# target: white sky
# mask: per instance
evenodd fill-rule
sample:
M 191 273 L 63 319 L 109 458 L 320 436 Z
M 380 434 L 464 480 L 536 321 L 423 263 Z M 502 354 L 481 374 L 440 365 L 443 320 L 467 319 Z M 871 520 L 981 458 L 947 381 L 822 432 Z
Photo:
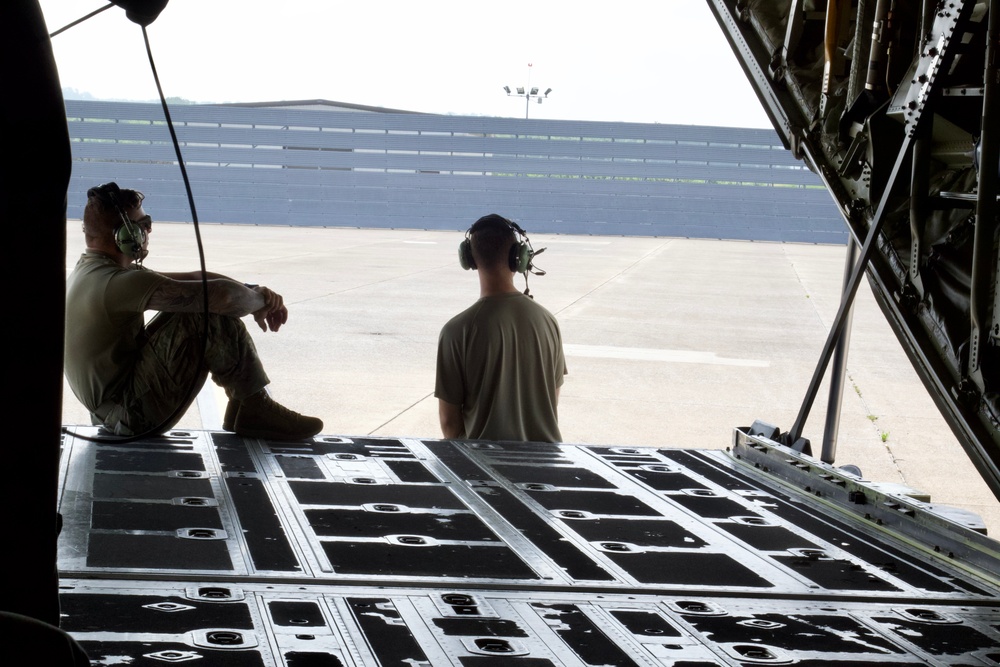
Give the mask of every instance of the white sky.
M 531 85 L 554 90 L 543 104 L 530 103 L 530 117 L 539 118 L 759 127 L 771 127 L 705 0 L 622 0 L 613 3 L 546 0 L 482 3 L 454 0 L 397 1 L 393 0 L 285 0 L 267 3 L 232 0 L 171 0 L 161 15 L 147 30 L 165 95 L 203 102 L 240 102 L 321 99 L 426 112 L 524 117 L 526 100 L 507 96 L 501 88 Z M 126 19 L 122 9 L 115 7 L 52 39 L 62 85 L 105 99 L 153 100 L 156 95 L 139 27 Z M 40 0 L 50 32 L 106 4 L 101 0 Z

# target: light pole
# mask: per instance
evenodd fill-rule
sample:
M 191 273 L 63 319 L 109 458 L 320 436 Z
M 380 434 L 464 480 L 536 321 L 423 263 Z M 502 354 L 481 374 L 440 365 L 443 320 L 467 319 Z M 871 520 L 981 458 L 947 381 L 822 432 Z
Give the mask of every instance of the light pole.
M 522 97 L 526 99 L 525 118 L 528 119 L 529 115 L 530 102 L 532 98 L 537 99 L 537 103 L 541 104 L 544 98 L 545 100 L 552 91 L 552 88 L 548 88 L 543 92 L 539 92 L 539 87 L 530 87 L 530 77 L 532 64 L 528 63 L 528 87 L 517 87 L 514 93 L 510 87 L 505 85 L 503 88 L 508 96 Z

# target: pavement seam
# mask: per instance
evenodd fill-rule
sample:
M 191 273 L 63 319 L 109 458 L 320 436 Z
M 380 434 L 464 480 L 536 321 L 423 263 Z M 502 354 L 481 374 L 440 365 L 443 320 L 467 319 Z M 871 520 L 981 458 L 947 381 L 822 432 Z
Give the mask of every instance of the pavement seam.
M 367 435 L 374 435 L 381 429 L 386 427 L 395 420 L 411 410 L 424 401 L 433 396 L 433 392 L 429 392 L 418 400 L 396 414 L 386 421 L 369 432 Z
M 876 420 L 880 417 L 873 413 L 870 406 L 863 396 L 861 389 L 854 379 L 850 371 L 849 353 L 846 374 L 847 378 L 871 423 L 877 439 L 884 447 L 892 466 L 902 483 L 906 484 L 906 476 L 899 459 L 895 456 L 892 446 L 888 443 L 887 436 L 889 432 L 885 430 L 886 438 L 883 438 L 883 430 L 869 417 L 874 416 Z M 804 293 L 810 300 L 812 309 L 823 328 L 829 329 L 831 325 L 826 322 L 816 302 L 812 297 L 795 265 L 795 261 L 783 246 L 783 252 L 796 279 L 802 288 Z M 852 310 L 856 304 L 852 304 Z
M 603 288 L 613 281 L 648 259 L 653 255 L 657 254 L 665 248 L 673 243 L 675 239 L 665 239 L 664 241 L 648 252 L 639 258 L 635 260 L 626 267 L 608 278 L 592 289 L 568 304 L 557 310 L 554 314 L 559 315 Z

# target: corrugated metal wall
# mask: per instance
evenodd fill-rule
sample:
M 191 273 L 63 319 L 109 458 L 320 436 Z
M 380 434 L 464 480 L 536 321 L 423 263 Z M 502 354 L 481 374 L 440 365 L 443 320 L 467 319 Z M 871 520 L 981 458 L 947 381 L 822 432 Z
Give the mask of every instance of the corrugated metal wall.
M 193 189 L 200 222 L 380 228 L 466 229 L 478 216 L 494 211 L 516 220 L 531 232 L 660 236 L 844 243 L 847 230 L 821 181 L 788 153 L 773 130 L 544 120 L 197 105 L 170 108 Z M 192 220 L 170 136 L 159 104 L 66 101 L 74 158 L 68 215 L 79 218 L 88 188 L 111 179 L 148 195 L 147 212 L 160 221 Z

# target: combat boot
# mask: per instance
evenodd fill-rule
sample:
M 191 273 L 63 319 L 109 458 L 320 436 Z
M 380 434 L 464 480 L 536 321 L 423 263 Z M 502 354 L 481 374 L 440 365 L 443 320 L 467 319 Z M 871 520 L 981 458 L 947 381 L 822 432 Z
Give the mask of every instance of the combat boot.
M 278 440 L 299 440 L 309 438 L 319 433 L 323 427 L 323 423 L 319 418 L 305 416 L 291 410 L 274 401 L 264 389 L 241 401 L 233 425 L 234 432 L 241 436 Z

